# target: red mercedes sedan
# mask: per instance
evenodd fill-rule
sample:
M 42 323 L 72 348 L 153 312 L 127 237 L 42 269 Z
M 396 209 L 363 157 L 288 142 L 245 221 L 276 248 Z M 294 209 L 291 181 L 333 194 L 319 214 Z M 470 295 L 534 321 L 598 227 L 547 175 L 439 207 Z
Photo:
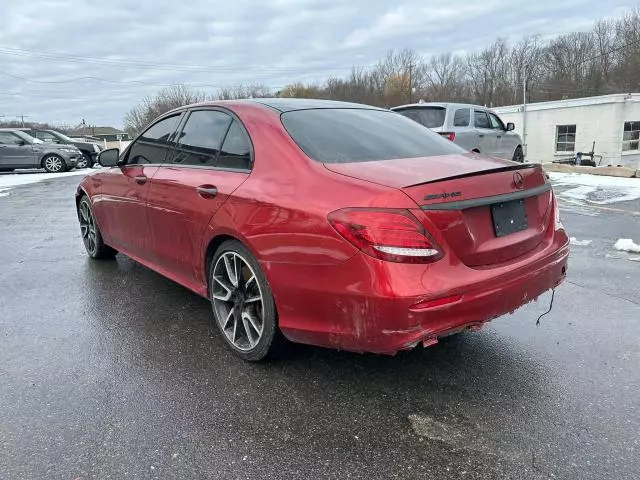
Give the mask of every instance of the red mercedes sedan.
M 90 258 L 112 258 L 118 251 L 210 300 L 216 322 L 226 343 L 244 359 L 257 362 L 273 351 L 283 339 L 344 350 L 392 354 L 400 350 L 436 343 L 439 337 L 469 329 L 514 310 L 560 284 L 566 275 L 569 246 L 552 189 L 540 165 L 523 164 L 471 154 L 408 118 L 390 111 L 358 104 L 304 99 L 256 99 L 205 103 L 183 107 L 160 116 L 122 152 L 107 149 L 98 156 L 104 168 L 88 176 L 77 189 L 76 199 L 82 237 Z

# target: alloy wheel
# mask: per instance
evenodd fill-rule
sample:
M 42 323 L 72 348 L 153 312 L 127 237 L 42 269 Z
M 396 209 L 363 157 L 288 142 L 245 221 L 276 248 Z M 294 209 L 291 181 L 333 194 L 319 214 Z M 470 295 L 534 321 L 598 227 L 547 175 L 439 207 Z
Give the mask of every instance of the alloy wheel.
M 79 208 L 79 217 L 82 239 L 89 254 L 94 256 L 97 246 L 97 235 L 95 221 L 89 205 L 85 201 L 81 201 Z
M 243 351 L 249 351 L 256 347 L 262 337 L 264 329 L 264 301 L 262 291 L 255 273 L 245 258 L 233 251 L 228 251 L 220 255 L 214 267 L 212 279 L 212 301 L 217 320 L 228 341 L 237 349 Z
M 63 164 L 61 159 L 54 155 L 50 155 L 52 156 L 47 156 L 44 160 L 44 165 L 46 170 L 50 172 L 60 172 L 63 168 Z
M 76 168 L 79 169 L 83 169 L 88 167 L 89 165 L 89 160 L 87 156 L 86 155 L 82 155 L 81 159 L 79 159 L 76 165 Z

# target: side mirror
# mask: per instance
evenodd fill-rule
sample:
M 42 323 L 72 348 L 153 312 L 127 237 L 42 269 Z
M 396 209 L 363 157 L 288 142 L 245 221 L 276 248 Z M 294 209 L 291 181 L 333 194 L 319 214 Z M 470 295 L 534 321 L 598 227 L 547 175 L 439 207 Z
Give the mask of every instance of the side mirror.
M 113 149 L 108 149 L 101 151 L 98 155 L 97 160 L 99 164 L 105 167 L 113 167 L 117 166 L 120 154 L 119 148 L 111 148 Z
M 27 145 L 27 142 L 25 140 L 21 139 L 17 142 L 18 147 L 19 146 L 23 146 Z
M 512 122 L 508 122 L 506 128 L 507 131 L 511 131 L 515 130 L 515 124 Z

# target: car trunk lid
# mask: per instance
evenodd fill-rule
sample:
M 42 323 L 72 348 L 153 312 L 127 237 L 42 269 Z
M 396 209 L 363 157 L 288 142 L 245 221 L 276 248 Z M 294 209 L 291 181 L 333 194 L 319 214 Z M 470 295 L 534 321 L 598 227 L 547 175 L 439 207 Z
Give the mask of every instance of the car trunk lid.
M 502 263 L 525 254 L 534 249 L 541 243 L 550 222 L 552 211 L 551 188 L 540 165 L 516 164 L 512 162 L 469 154 L 438 157 L 341 164 L 325 164 L 327 168 L 334 172 L 400 189 L 416 202 L 420 209 L 415 212 L 428 230 L 440 233 L 458 258 L 465 264 L 472 267 L 481 267 Z

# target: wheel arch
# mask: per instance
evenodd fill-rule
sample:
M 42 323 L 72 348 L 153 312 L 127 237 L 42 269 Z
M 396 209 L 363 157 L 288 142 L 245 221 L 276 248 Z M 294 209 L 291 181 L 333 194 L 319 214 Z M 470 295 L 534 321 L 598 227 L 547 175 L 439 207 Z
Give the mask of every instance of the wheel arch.
M 205 249 L 204 250 L 204 271 L 203 273 L 208 296 L 210 287 L 209 282 L 209 272 L 215 253 L 221 244 L 222 245 L 225 241 L 234 240 L 241 244 L 250 251 L 253 256 L 257 259 L 258 258 L 254 249 L 241 235 L 238 235 L 232 232 L 223 231 L 215 235 L 209 240 Z

